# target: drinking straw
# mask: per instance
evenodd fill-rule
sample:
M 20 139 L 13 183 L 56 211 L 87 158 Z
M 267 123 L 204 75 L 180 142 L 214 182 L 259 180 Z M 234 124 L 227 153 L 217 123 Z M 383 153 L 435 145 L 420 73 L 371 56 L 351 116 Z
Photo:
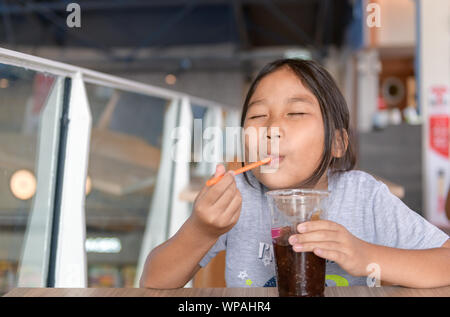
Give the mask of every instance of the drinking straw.
M 247 165 L 241 168 L 234 170 L 234 175 L 237 175 L 257 167 L 268 163 L 272 160 L 270 159 L 272 158 L 268 157 L 264 159 Z M 209 179 L 206 183 L 207 186 L 211 186 L 217 183 L 225 174 Z

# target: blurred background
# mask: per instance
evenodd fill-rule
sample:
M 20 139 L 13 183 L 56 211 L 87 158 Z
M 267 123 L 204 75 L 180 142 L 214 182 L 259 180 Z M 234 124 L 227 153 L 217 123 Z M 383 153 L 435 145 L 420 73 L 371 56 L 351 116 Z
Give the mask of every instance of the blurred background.
M 450 225 L 445 209 L 450 180 L 449 147 L 450 80 L 450 3 L 446 0 L 153 0 L 77 0 L 0 0 L 0 48 L 0 56 L 0 295 L 17 286 L 135 287 L 147 251 L 172 235 L 189 214 L 195 196 L 204 180 L 213 172 L 214 162 L 193 162 L 184 166 L 167 161 L 171 145 L 169 127 L 183 126 L 194 131 L 193 119 L 203 119 L 202 133 L 207 126 L 239 126 L 241 107 L 250 82 L 263 65 L 278 58 L 314 59 L 322 63 L 333 76 L 347 100 L 358 149 L 358 167 L 386 183 L 392 192 L 412 209 L 447 231 Z M 193 286 L 223 286 L 223 252 L 191 282 Z M 189 146 L 187 153 L 195 155 L 193 135 L 185 140 Z M 71 129 L 85 132 L 75 137 Z M 78 190 L 81 196 L 67 194 Z

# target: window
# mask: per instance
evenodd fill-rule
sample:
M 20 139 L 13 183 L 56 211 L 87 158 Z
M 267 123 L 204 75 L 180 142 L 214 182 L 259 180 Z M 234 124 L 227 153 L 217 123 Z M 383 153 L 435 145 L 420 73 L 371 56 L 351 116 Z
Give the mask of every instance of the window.
M 26 286 L 42 286 L 46 283 L 50 241 L 56 166 L 63 87 L 62 78 L 0 63 L 0 259 L 0 296 L 19 284 Z
M 144 261 L 151 249 L 168 239 L 190 215 L 192 205 L 180 197 L 190 180 L 191 134 L 182 132 L 174 138 L 173 133 L 179 127 L 183 131 L 192 131 L 193 117 L 204 117 L 212 107 L 211 118 L 217 118 L 221 107 L 216 103 L 168 90 L 0 48 L 0 295 L 15 287 L 136 287 Z M 195 102 L 199 114 L 192 109 L 191 101 Z M 204 171 L 195 167 L 196 172 Z
M 88 84 L 86 88 L 92 116 L 92 123 L 88 174 L 86 188 L 86 246 L 88 266 L 88 287 L 134 287 L 136 269 L 147 219 L 149 213 L 160 162 L 164 115 L 169 102 L 164 99 Z

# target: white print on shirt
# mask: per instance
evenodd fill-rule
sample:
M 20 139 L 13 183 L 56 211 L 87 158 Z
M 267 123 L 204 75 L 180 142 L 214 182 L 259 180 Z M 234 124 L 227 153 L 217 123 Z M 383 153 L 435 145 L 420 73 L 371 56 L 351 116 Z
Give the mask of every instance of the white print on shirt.
M 273 262 L 274 255 L 273 246 L 272 244 L 264 243 L 265 242 L 260 242 L 259 246 L 258 259 L 261 259 L 264 265 L 266 266 L 270 265 L 271 262 Z
M 240 271 L 238 277 L 240 279 L 244 281 L 245 279 L 245 283 L 247 286 L 251 286 L 253 283 L 253 281 L 252 280 L 247 277 L 249 277 L 246 271 Z
M 238 277 L 239 278 L 242 280 L 245 280 L 248 276 L 247 272 L 245 271 L 240 271 Z
M 264 257 L 263 260 L 262 259 L 264 265 L 266 266 L 271 265 L 269 264 L 273 261 L 268 257 Z

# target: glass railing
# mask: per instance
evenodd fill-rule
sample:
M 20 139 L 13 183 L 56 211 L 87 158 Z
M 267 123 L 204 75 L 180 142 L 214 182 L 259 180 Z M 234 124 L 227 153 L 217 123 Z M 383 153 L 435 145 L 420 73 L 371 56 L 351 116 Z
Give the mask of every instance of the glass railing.
M 22 282 L 26 285 L 44 285 L 47 281 L 48 265 L 54 203 L 54 197 L 59 139 L 59 119 L 61 115 L 63 95 L 63 79 L 58 76 L 0 63 L 0 221 L 0 295 Z
M 215 166 L 214 162 L 193 162 L 193 118 L 202 118 L 205 125 L 222 127 L 227 118 L 236 118 L 236 113 L 223 105 L 178 92 L 0 48 L 0 185 L 4 187 L 0 194 L 0 294 L 16 287 L 136 287 L 146 256 L 150 250 L 170 237 L 189 216 L 193 201 L 179 198 L 195 177 L 207 177 Z M 173 134 L 179 127 L 192 133 Z

